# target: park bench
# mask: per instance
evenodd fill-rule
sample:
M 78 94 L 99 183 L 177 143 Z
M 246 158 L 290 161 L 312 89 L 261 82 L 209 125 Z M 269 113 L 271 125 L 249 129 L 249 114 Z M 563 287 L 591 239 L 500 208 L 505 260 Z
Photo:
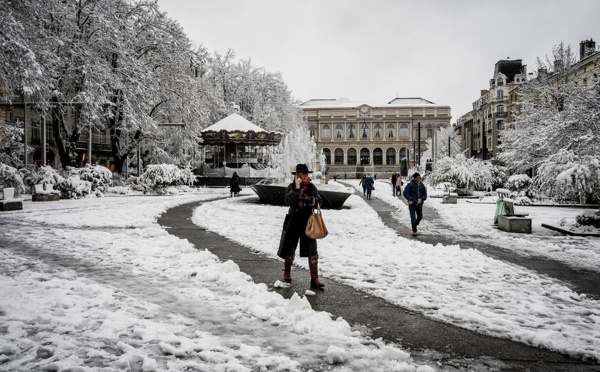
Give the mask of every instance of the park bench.
M 38 184 L 34 185 L 34 193 L 32 196 L 32 201 L 36 202 L 43 201 L 58 201 L 60 198 L 60 191 L 54 189 L 52 184 L 46 183 Z
M 0 211 L 7 211 L 22 210 L 22 198 L 15 198 L 15 192 L 14 188 L 5 188 L 2 190 L 0 190 Z
M 524 233 L 532 233 L 532 219 L 527 217 L 529 215 L 526 213 L 515 213 L 514 208 L 514 201 L 509 199 L 503 199 L 504 208 L 503 213 L 498 215 L 498 228 L 503 231 L 509 232 Z
M 457 204 L 457 202 L 458 194 L 452 193 L 450 192 L 452 185 L 452 184 L 448 182 L 443 182 L 444 188 L 444 192 L 448 194 L 443 194 L 442 204 Z

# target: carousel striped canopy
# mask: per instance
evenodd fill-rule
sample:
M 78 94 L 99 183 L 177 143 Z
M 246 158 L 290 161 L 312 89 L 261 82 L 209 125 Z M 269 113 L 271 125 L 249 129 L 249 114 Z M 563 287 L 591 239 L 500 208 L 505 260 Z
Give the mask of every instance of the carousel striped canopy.
M 226 143 L 242 143 L 258 145 L 276 145 L 281 141 L 282 133 L 268 132 L 244 118 L 237 113 L 233 113 L 225 118 L 210 126 L 202 131 L 202 137 L 206 145 L 218 145 Z

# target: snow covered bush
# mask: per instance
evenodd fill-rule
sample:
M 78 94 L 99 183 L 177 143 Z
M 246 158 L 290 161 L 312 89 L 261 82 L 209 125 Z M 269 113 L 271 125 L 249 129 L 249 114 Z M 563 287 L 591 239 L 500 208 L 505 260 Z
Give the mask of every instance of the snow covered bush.
M 0 163 L 6 164 L 11 166 L 17 168 L 23 165 L 21 158 L 24 152 L 23 134 L 24 132 L 23 128 L 19 128 L 21 123 L 13 124 L 7 123 L 3 120 L 0 120 Z M 28 151 L 32 148 L 28 147 Z
M 509 177 L 505 185 L 505 188 L 518 193 L 525 192 L 529 190 L 532 184 L 531 178 L 525 174 L 516 174 Z
M 578 200 L 581 204 L 585 203 L 587 199 L 591 199 L 597 202 L 600 200 L 600 160 L 596 155 L 590 156 L 579 156 L 567 149 L 562 149 L 557 153 L 550 156 L 539 167 L 533 180 L 533 184 L 536 189 L 558 200 Z
M 152 190 L 158 193 L 163 193 L 167 186 L 191 184 L 195 180 L 195 176 L 190 168 L 182 170 L 176 166 L 171 164 L 156 164 L 152 165 L 149 165 L 144 173 L 140 177 L 143 183 Z
M 55 185 L 55 189 L 58 189 L 61 193 L 61 198 L 75 199 L 84 198 L 92 193 L 92 183 L 88 181 L 81 180 L 79 175 L 74 174 Z
M 64 177 L 60 174 L 56 170 L 49 166 L 39 167 L 33 166 L 29 166 L 26 168 L 22 168 L 19 170 L 23 178 L 24 183 L 28 188 L 33 189 L 34 185 L 39 184 L 47 184 L 56 185 L 61 182 L 64 181 Z
M 20 173 L 17 169 L 6 164 L 0 163 L 0 188 L 15 188 L 15 195 L 18 196 L 26 191 L 24 183 Z
M 504 188 L 507 181 L 508 177 L 505 172 L 506 168 L 502 166 L 493 161 L 490 164 L 490 171 L 492 175 L 491 185 L 491 189 L 494 190 L 498 188 Z
M 533 202 L 529 197 L 525 196 L 518 196 L 520 197 L 516 197 L 514 203 L 516 205 L 525 206 L 534 204 L 533 203 Z
M 590 210 L 590 212 L 586 212 L 576 217 L 576 222 L 580 225 L 589 226 L 593 226 L 597 228 L 600 228 L 600 211 L 591 212 Z
M 112 172 L 107 168 L 99 165 L 93 166 L 86 165 L 84 168 L 73 168 L 73 171 L 77 170 L 78 176 L 79 174 L 81 180 L 88 181 L 91 183 L 92 192 L 96 192 L 96 194 L 105 193 L 111 184 L 112 180 Z
M 468 189 L 483 190 L 491 188 L 492 176 L 489 162 L 485 162 L 475 158 L 467 158 L 460 153 L 453 157 L 446 157 L 437 161 L 433 166 L 433 171 L 429 174 L 428 179 L 429 183 L 433 185 L 445 182 L 450 182 L 455 185 L 459 189 Z

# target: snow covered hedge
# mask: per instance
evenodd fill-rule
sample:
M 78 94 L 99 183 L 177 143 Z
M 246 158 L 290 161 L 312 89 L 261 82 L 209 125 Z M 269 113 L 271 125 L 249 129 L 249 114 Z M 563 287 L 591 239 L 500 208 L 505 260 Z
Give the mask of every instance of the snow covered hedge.
M 64 181 L 64 177 L 57 171 L 53 168 L 49 166 L 39 167 L 33 165 L 26 168 L 22 168 L 19 170 L 27 187 L 33 189 L 34 185 L 39 184 L 47 184 L 56 185 L 61 182 Z
M 61 191 L 61 197 L 71 199 L 77 199 L 86 197 L 92 193 L 92 183 L 88 181 L 81 180 L 80 176 L 76 174 L 71 174 L 68 178 L 64 179 L 55 186 L 55 188 Z
M 18 196 L 26 191 L 21 174 L 17 169 L 6 164 L 0 163 L 0 189 L 9 188 L 14 188 L 16 196 Z
M 475 158 L 466 158 L 463 154 L 458 154 L 452 157 L 446 157 L 437 161 L 433 166 L 433 171 L 429 174 L 428 179 L 429 183 L 435 185 L 444 182 L 450 182 L 455 185 L 459 189 L 470 189 L 481 190 L 490 189 L 493 178 L 491 168 L 491 164 Z
M 155 164 L 153 165 L 149 165 L 146 170 L 141 176 L 142 182 L 155 192 L 162 193 L 166 187 L 177 185 L 189 185 L 193 183 L 195 179 L 195 176 L 190 168 L 180 169 L 176 166 L 171 164 Z
M 68 171 L 78 174 L 81 180 L 88 181 L 91 183 L 91 191 L 97 194 L 106 192 L 111 184 L 112 180 L 112 172 L 107 168 L 99 165 L 93 166 L 86 165 L 84 168 L 73 168 Z

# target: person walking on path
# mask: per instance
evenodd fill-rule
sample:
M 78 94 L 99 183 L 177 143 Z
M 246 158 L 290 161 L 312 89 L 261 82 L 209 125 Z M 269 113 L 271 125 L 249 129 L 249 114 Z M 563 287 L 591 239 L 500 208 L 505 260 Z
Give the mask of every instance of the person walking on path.
M 396 183 L 394 186 L 396 192 L 395 195 L 400 196 L 402 193 L 402 189 L 403 183 L 401 175 L 398 175 L 397 178 Z
M 365 180 L 365 184 L 367 196 L 367 199 L 371 199 L 372 190 L 374 189 L 374 182 L 373 178 L 371 178 L 370 174 L 368 174 Z
M 366 176 L 364 173 L 359 183 L 360 186 L 361 184 L 363 191 L 363 196 L 366 196 L 366 186 L 365 182 L 366 180 Z
M 421 181 L 420 173 L 414 173 L 411 180 L 405 188 L 403 194 L 408 202 L 412 228 L 412 235 L 417 236 L 417 227 L 422 219 L 423 217 L 423 203 L 427 198 L 427 191 L 425 185 Z
M 237 196 L 239 195 L 239 191 L 240 179 L 236 172 L 234 172 L 230 180 L 230 197 Z
M 391 177 L 391 181 L 393 196 L 396 196 L 396 190 L 397 192 L 396 186 L 396 182 L 398 177 L 396 172 L 394 171 Z
M 284 259 L 284 281 L 288 283 L 292 281 L 291 274 L 291 269 L 295 256 L 295 251 L 300 240 L 300 257 L 308 257 L 311 280 L 310 287 L 318 289 L 323 289 L 325 285 L 318 280 L 318 260 L 317 243 L 315 239 L 311 239 L 306 236 L 305 231 L 308 220 L 313 213 L 313 209 L 323 202 L 317 188 L 311 181 L 308 174 L 313 172 L 308 169 L 307 164 L 298 164 L 296 167 L 295 178 L 294 182 L 288 185 L 285 194 L 285 202 L 289 209 L 284 221 L 282 234 L 278 251 L 278 256 Z

